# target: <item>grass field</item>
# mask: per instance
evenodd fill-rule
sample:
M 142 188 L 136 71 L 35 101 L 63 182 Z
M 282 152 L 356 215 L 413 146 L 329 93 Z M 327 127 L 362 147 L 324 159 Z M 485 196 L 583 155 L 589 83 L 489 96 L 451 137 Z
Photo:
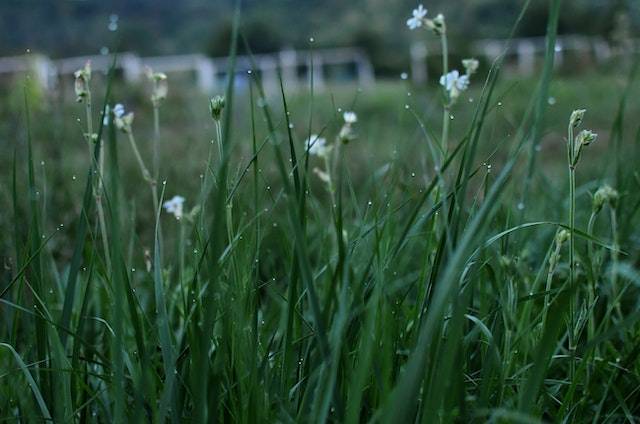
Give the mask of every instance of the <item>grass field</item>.
M 4 87 L 0 104 L 0 200 L 6 208 L 0 216 L 0 245 L 4 266 L 0 276 L 0 418 L 5 421 L 92 422 L 636 422 L 640 414 L 639 195 L 640 126 L 636 66 L 625 60 L 604 69 L 556 75 L 552 44 L 538 76 L 526 80 L 502 72 L 501 62 L 482 63 L 478 72 L 469 71 L 470 85 L 413 87 L 399 78 L 362 90 L 348 85 L 293 91 L 263 95 L 259 78 L 249 74 L 246 87 L 228 83 L 223 104 L 156 74 L 147 87 L 132 87 L 80 71 L 75 86 L 62 86 L 56 96 L 44 95 L 27 82 Z M 548 39 L 555 37 L 558 1 L 552 1 Z M 445 71 L 463 66 L 443 63 Z

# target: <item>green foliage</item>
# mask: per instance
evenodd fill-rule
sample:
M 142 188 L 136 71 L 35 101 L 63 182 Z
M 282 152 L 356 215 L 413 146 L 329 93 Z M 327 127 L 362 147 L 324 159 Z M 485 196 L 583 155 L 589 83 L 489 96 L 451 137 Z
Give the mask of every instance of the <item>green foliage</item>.
M 1 420 L 105 422 L 496 422 L 635 421 L 640 412 L 640 310 L 639 177 L 633 164 L 640 160 L 637 121 L 637 65 L 620 74 L 594 73 L 577 80 L 553 78 L 553 38 L 561 17 L 555 0 L 546 29 L 549 41 L 544 70 L 535 80 L 514 80 L 503 74 L 502 60 L 473 76 L 472 87 L 453 102 L 437 86 L 410 87 L 404 82 L 381 83 L 368 91 L 344 85 L 295 95 L 282 83 L 278 93 L 267 94 L 254 72 L 246 88 L 229 80 L 223 97 L 208 100 L 171 81 L 167 102 L 151 104 L 149 93 L 118 85 L 113 78 L 92 80 L 94 105 L 61 100 L 52 107 L 32 108 L 50 101 L 26 86 L 20 116 L 13 106 L 2 109 L 2 138 L 17 142 L 0 146 L 0 194 L 8 207 L 0 217 L 0 243 L 4 266 L 0 279 L 0 416 Z M 601 136 L 581 154 L 579 167 L 566 176 L 564 132 L 572 109 L 589 108 L 584 118 Z M 119 129 L 112 115 L 102 126 L 102 113 L 119 100 L 137 113 L 130 127 Z M 185 195 L 184 209 L 162 210 L 162 199 Z M 230 35 L 232 57 L 238 50 L 238 13 Z M 145 166 L 159 149 L 159 167 L 151 175 Z M 314 133 L 326 143 L 322 154 L 312 145 Z M 614 187 L 601 190 L 595 206 L 591 196 L 606 181 Z

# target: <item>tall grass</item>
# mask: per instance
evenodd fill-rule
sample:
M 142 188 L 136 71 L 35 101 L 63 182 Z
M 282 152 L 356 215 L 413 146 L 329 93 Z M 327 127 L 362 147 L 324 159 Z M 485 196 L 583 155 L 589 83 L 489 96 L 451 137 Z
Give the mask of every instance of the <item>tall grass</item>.
M 635 422 L 640 411 L 640 340 L 638 210 L 637 140 L 622 132 L 637 68 L 632 69 L 616 115 L 610 117 L 616 146 L 599 158 L 588 150 L 576 151 L 572 123 L 566 140 L 545 121 L 561 1 L 550 1 L 546 60 L 535 91 L 504 141 L 496 142 L 495 122 L 510 93 L 498 93 L 504 56 L 485 67 L 487 77 L 472 104 L 463 93 L 442 90 L 442 127 L 430 126 L 419 108 L 407 104 L 405 125 L 416 135 L 401 140 L 424 167 L 419 171 L 405 166 L 399 153 L 378 170 L 363 163 L 365 178 L 356 178 L 354 144 L 389 142 L 358 134 L 360 125 L 370 117 L 360 112 L 356 123 L 345 112 L 359 109 L 357 100 L 324 122 L 315 116 L 315 91 L 311 74 L 307 109 L 295 108 L 282 78 L 278 97 L 267 96 L 258 71 L 248 73 L 249 92 L 236 94 L 233 73 L 241 27 L 239 10 L 235 13 L 229 77 L 223 102 L 211 102 L 207 157 L 197 165 L 203 170 L 198 192 L 185 192 L 171 180 L 162 180 L 180 161 L 162 162 L 160 151 L 169 144 L 159 96 L 153 98 L 152 155 L 139 148 L 136 123 L 113 114 L 112 69 L 99 115 L 86 101 L 85 134 L 91 148 L 83 197 L 75 200 L 77 216 L 71 228 L 58 226 L 47 232 L 57 216 L 43 194 L 47 176 L 35 173 L 36 155 L 30 133 L 30 100 L 25 94 L 25 145 L 16 147 L 11 185 L 14 252 L 8 254 L 0 288 L 0 417 L 6 420 L 60 422 L 496 422 Z M 568 150 L 569 180 L 545 182 L 544 160 L 536 159 L 538 146 L 546 132 Z M 57 254 L 53 242 L 64 231 L 73 236 L 69 261 Z M 140 169 L 134 177 L 123 177 L 123 164 L 129 156 Z M 473 108 L 468 120 L 452 119 L 459 109 Z M 603 160 L 614 167 L 586 166 Z M 446 48 L 447 31 L 437 33 Z M 444 55 L 444 74 L 452 65 Z M 596 167 L 604 173 L 586 177 Z M 607 143 L 607 133 L 597 143 Z

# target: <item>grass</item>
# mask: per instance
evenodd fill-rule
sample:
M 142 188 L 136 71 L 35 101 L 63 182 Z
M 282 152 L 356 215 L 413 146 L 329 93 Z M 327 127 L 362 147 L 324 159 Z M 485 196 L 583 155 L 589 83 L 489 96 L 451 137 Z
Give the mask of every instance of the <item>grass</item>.
M 485 64 L 459 98 L 434 86 L 411 87 L 402 82 L 386 82 L 370 91 L 341 86 L 324 93 L 291 94 L 283 84 L 280 93 L 266 95 L 255 72 L 248 77 L 248 89 L 229 81 L 221 114 L 206 110 L 206 100 L 176 84 L 166 100 L 120 85 L 111 78 L 91 80 L 93 105 L 43 102 L 27 83 L 19 128 L 7 124 L 12 112 L 6 107 L 2 134 L 17 140 L 2 157 L 2 199 L 10 208 L 0 218 L 3 269 L 0 281 L 0 417 L 6 421 L 153 422 L 457 422 L 635 422 L 640 414 L 640 340 L 638 211 L 640 178 L 634 166 L 639 156 L 635 69 L 555 79 L 551 41 L 541 77 L 522 81 L 503 74 L 501 63 Z M 600 139 L 576 155 L 571 110 L 588 108 L 581 126 L 599 131 Z M 136 107 L 136 118 L 128 127 L 112 117 L 104 126 L 99 111 L 121 100 Z M 176 193 L 187 198 L 179 220 L 159 206 Z M 559 1 L 551 2 L 548 39 L 555 37 Z M 317 156 L 312 133 L 324 138 L 331 150 Z M 356 110 L 359 122 L 344 122 L 342 111 Z M 90 116 L 75 123 L 71 116 Z

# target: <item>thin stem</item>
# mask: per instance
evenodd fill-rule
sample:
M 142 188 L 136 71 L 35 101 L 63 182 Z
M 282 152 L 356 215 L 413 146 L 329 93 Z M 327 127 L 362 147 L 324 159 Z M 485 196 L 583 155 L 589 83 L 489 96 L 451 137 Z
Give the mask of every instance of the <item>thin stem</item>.
M 595 301 L 596 282 L 598 281 L 596 259 L 594 256 L 594 246 L 592 241 L 587 241 L 587 253 L 588 259 L 591 269 L 592 280 L 590 285 L 589 283 L 588 302 L 588 306 L 590 310 L 587 329 L 588 339 L 592 340 L 595 334 L 595 317 L 594 310 L 592 306 Z M 588 223 L 587 232 L 589 235 L 593 236 L 594 227 L 597 216 L 597 212 L 593 210 Z
M 157 183 L 152 177 L 144 163 L 144 162 L 137 147 L 137 144 L 133 135 L 132 131 L 129 129 L 127 132 L 128 138 L 136 159 L 138 163 L 142 173 L 143 177 L 150 187 L 152 194 L 153 203 L 154 207 L 154 213 L 158 211 L 159 205 L 158 195 L 156 189 Z
M 542 319 L 542 324 L 546 323 L 547 312 L 548 314 L 550 292 L 552 284 L 553 276 L 557 267 L 559 261 L 562 244 L 556 241 L 554 251 L 550 259 L 549 264 L 545 289 L 545 295 L 543 308 Z
M 222 129 L 221 124 L 217 119 L 215 122 L 216 132 L 216 134 L 219 152 L 219 161 L 222 162 L 223 158 L 223 152 L 224 154 L 222 143 Z
M 450 121 L 450 102 L 448 98 L 446 104 L 445 104 L 443 113 L 442 132 L 442 137 L 443 163 L 445 159 L 448 152 L 448 144 Z M 441 33 L 442 59 L 443 75 L 446 75 L 448 72 L 448 46 L 446 32 Z
M 160 133 L 159 114 L 159 105 L 154 105 L 153 110 L 154 126 L 153 149 L 153 176 L 154 180 L 158 181 L 159 177 L 160 162 L 159 153 L 159 137 Z
M 570 124 L 568 130 L 568 137 L 569 148 L 568 152 L 570 192 L 569 227 L 570 234 L 569 243 L 569 283 L 570 291 L 569 314 L 569 326 L 568 333 L 569 349 L 571 357 L 570 366 L 570 378 L 573 379 L 575 372 L 575 352 L 576 346 L 574 337 L 576 300 L 574 291 L 575 285 L 575 193 L 575 173 L 574 152 L 573 125 Z
M 613 240 L 613 248 L 611 252 L 611 258 L 612 262 L 611 269 L 611 284 L 614 296 L 612 298 L 618 298 L 618 277 L 617 279 L 619 257 L 618 253 L 619 247 L 619 242 L 617 228 L 617 221 L 616 210 L 610 203 L 610 211 L 611 229 Z M 620 305 L 620 301 L 615 304 L 616 311 L 620 319 L 623 317 Z

